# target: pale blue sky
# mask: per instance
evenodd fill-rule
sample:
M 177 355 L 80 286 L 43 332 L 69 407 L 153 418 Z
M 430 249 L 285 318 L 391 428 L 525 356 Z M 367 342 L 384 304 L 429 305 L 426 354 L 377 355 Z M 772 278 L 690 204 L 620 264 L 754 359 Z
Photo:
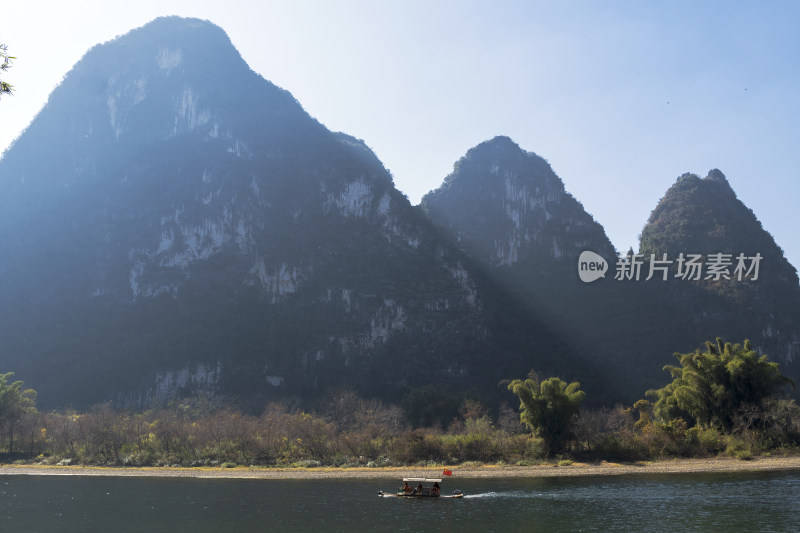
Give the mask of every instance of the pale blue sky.
M 724 172 L 738 195 L 756 214 L 796 267 L 800 265 L 800 238 L 796 233 L 800 176 L 800 2 L 594 1 L 235 1 L 37 1 L 7 3 L 0 18 L 0 39 L 18 59 L 5 78 L 17 87 L 16 96 L 0 100 L 0 151 L 29 123 L 67 71 L 91 47 L 166 14 L 206 18 L 224 29 L 249 65 L 267 79 L 291 92 L 310 114 L 331 129 L 363 138 L 393 173 L 397 187 L 416 203 L 451 171 L 453 163 L 471 147 L 497 135 L 506 135 L 549 161 L 570 191 L 601 224 L 619 251 L 638 246 L 637 236 L 659 199 L 680 174 L 691 171 L 702 176 L 715 166 Z

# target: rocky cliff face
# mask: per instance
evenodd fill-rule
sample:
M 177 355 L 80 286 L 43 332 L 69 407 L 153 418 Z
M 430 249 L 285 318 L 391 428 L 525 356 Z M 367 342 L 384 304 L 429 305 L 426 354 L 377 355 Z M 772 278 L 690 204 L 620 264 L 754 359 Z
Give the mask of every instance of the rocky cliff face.
M 455 241 L 484 263 L 492 267 L 515 267 L 563 261 L 571 266 L 582 250 L 588 249 L 613 255 L 613 248 L 602 228 L 565 189 L 564 185 L 545 160 L 535 154 L 524 151 L 508 137 L 497 137 L 471 149 L 455 164 L 453 173 L 446 177 L 442 186 L 424 197 L 421 206 L 430 218 L 445 229 Z
M 362 140 L 331 132 L 306 114 L 290 94 L 251 72 L 219 27 L 194 19 L 164 18 L 90 50 L 53 93 L 47 105 L 0 162 L 2 274 L 6 289 L 0 297 L 2 364 L 39 390 L 43 402 L 83 404 L 110 399 L 126 404 L 146 404 L 203 388 L 259 401 L 275 396 L 315 395 L 332 386 L 349 385 L 366 394 L 399 397 L 418 386 L 496 389 L 497 380 L 525 373 L 533 364 L 523 347 L 530 335 L 556 347 L 558 339 L 520 314 L 499 304 L 498 288 L 473 272 L 469 258 L 448 243 L 394 186 L 388 172 Z M 509 337 L 498 329 L 522 322 L 526 324 Z
M 624 335 L 625 307 L 619 304 L 626 299 L 606 279 L 590 286 L 581 282 L 578 275 L 578 261 L 582 252 L 591 251 L 605 258 L 613 272 L 616 253 L 603 229 L 565 189 L 565 185 L 543 158 L 522 149 L 508 137 L 496 137 L 471 149 L 456 164 L 441 186 L 424 197 L 420 206 L 446 235 L 473 257 L 487 275 L 500 285 L 527 311 L 545 323 L 580 354 L 584 371 L 580 378 L 595 401 L 617 401 L 643 393 L 640 379 L 630 376 L 635 366 L 626 352 L 620 353 L 619 339 Z M 573 369 L 570 379 L 579 379 Z

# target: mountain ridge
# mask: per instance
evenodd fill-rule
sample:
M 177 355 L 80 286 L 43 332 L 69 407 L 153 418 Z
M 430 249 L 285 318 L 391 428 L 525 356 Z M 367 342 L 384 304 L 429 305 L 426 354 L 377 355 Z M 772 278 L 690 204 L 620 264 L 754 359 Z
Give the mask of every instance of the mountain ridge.
M 471 250 L 495 266 L 508 266 L 540 253 L 549 255 L 556 259 L 565 255 L 565 249 L 572 249 L 580 245 L 598 245 L 605 252 L 614 251 L 602 228 L 574 197 L 566 191 L 564 184 L 544 159 L 534 153 L 523 150 L 507 136 L 497 136 L 470 149 L 454 166 L 453 172 L 445 178 L 441 186 L 423 197 L 420 206 L 436 223 L 451 230 L 456 241 L 476 241 L 475 236 L 481 232 L 488 241 L 482 249 Z M 573 235 L 557 236 L 547 226 L 556 225 L 560 211 L 565 211 Z M 491 216 L 480 211 L 493 201 L 498 207 Z M 478 199 L 469 197 L 471 187 L 476 187 L 472 193 L 485 197 Z M 562 246 L 559 239 L 564 236 L 569 242 Z M 556 223 L 549 223 L 555 217 Z
M 0 161 L 0 275 L 6 282 L 0 298 L 0 362 L 38 390 L 44 405 L 84 405 L 111 400 L 118 406 L 143 406 L 205 391 L 228 396 L 255 410 L 274 398 L 310 399 L 338 386 L 397 402 L 427 398 L 445 405 L 451 396 L 475 394 L 496 404 L 506 398 L 497 381 L 525 375 L 530 369 L 582 382 L 595 403 L 627 402 L 663 381 L 661 368 L 676 350 L 692 350 L 721 318 L 703 318 L 718 305 L 744 305 L 743 299 L 677 282 L 663 285 L 615 283 L 612 276 L 589 285 L 578 280 L 577 256 L 587 249 L 609 258 L 617 255 L 603 228 L 567 190 L 545 160 L 501 135 L 469 149 L 440 186 L 414 207 L 395 186 L 391 175 L 365 141 L 328 129 L 306 113 L 292 95 L 251 71 L 221 29 L 206 21 L 167 16 L 92 49 L 76 64 L 26 131 Z M 761 322 L 758 313 L 738 314 L 771 330 L 780 343 L 791 342 L 791 321 Z M 723 173 L 711 171 L 704 187 L 729 187 Z M 703 303 L 696 313 L 686 313 L 684 297 Z M 655 243 L 661 231 L 656 223 L 646 233 Z M 658 348 L 642 354 L 640 348 L 655 340 Z M 792 299 L 781 301 L 780 311 L 793 309 Z M 668 201 L 659 211 L 670 222 Z M 682 187 L 696 183 L 687 175 Z
M 37 389 L 45 405 L 67 402 L 78 406 L 111 399 L 119 405 L 143 405 L 205 390 L 236 397 L 253 407 L 274 397 L 314 397 L 331 387 L 349 386 L 364 394 L 400 398 L 433 383 L 446 392 L 476 388 L 497 397 L 496 381 L 525 372 L 532 366 L 558 367 L 525 349 L 532 338 L 570 358 L 557 337 L 503 301 L 492 282 L 470 267 L 470 259 L 441 237 L 430 222 L 394 186 L 390 173 L 362 140 L 328 130 L 307 114 L 292 96 L 252 72 L 225 37 L 225 51 L 216 46 L 224 33 L 212 27 L 210 44 L 194 46 L 211 24 L 167 17 L 89 51 L 71 71 L 25 133 L 0 162 L 0 185 L 5 208 L 0 215 L 1 274 L 14 286 L 0 297 L 1 360 Z M 235 58 L 224 73 L 204 68 L 217 57 Z
M 680 176 L 656 206 L 642 232 L 637 277 L 621 278 L 619 258 L 603 230 L 564 189 L 562 184 L 543 159 L 520 148 L 509 138 L 499 137 L 471 148 L 439 188 L 425 196 L 421 204 L 428 215 L 510 293 L 525 302 L 529 311 L 575 345 L 579 353 L 603 367 L 608 386 L 623 391 L 634 381 L 655 389 L 663 378 L 661 371 L 676 351 L 691 351 L 708 339 L 720 336 L 730 339 L 749 337 L 762 352 L 771 354 L 792 377 L 800 375 L 796 363 L 800 348 L 800 333 L 795 325 L 800 321 L 800 288 L 795 271 L 753 213 L 739 200 L 723 173 L 713 168 L 703 180 L 690 172 Z M 677 277 L 678 257 L 696 252 L 708 261 L 714 253 L 730 261 L 727 278 L 693 281 Z M 584 251 L 595 252 L 608 263 L 605 277 L 587 285 L 577 279 L 578 257 Z M 665 253 L 670 259 L 669 280 L 648 280 L 651 256 L 662 261 Z M 739 253 L 752 273 L 742 282 L 735 273 Z M 751 280 L 760 257 L 757 250 L 764 252 L 760 281 Z M 495 154 L 502 149 L 511 154 L 500 167 L 495 162 Z M 528 158 L 536 163 L 521 169 L 514 162 Z M 506 243 L 514 243 L 516 247 L 510 255 Z M 558 186 L 542 186 L 549 179 Z M 643 352 L 643 345 L 656 347 Z

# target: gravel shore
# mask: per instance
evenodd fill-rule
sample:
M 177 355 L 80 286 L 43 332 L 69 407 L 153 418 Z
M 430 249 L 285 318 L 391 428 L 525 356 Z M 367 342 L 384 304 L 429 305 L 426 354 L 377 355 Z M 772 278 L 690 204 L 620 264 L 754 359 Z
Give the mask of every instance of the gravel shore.
M 335 468 L 285 468 L 263 467 L 211 468 L 144 467 L 140 468 L 124 467 L 47 466 L 39 465 L 0 465 L 0 475 L 44 475 L 48 476 L 65 475 L 94 476 L 143 477 L 244 478 L 271 479 L 381 479 L 402 477 L 440 477 L 444 467 Z M 726 458 L 708 459 L 680 459 L 649 462 L 625 463 L 574 463 L 568 466 L 543 465 L 531 466 L 447 466 L 453 473 L 453 477 L 466 478 L 534 477 L 581 476 L 643 474 L 694 473 L 760 471 L 800 470 L 800 457 L 769 457 L 744 460 Z

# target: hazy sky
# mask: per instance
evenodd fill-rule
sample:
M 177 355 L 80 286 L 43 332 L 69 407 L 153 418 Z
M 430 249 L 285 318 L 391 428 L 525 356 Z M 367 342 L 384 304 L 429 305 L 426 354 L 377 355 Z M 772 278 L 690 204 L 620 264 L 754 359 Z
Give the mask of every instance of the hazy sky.
M 43 106 L 49 93 L 89 48 L 166 14 L 206 18 L 223 28 L 251 68 L 295 96 L 307 111 L 330 129 L 363 138 L 394 175 L 396 185 L 414 203 L 439 184 L 469 147 L 503 134 L 549 161 L 568 189 L 603 226 L 619 251 L 638 246 L 638 236 L 650 213 L 669 186 L 685 171 L 704 176 L 712 168 L 723 170 L 737 194 L 752 210 L 795 265 L 800 268 L 800 238 L 797 233 L 800 163 L 800 2 L 686 1 L 349 1 L 179 1 L 168 0 L 39 2 L 29 0 L 4 4 L 0 20 L 0 39 L 18 59 L 3 78 L 16 86 L 16 95 L 0 100 L 0 151 L 16 138 Z

